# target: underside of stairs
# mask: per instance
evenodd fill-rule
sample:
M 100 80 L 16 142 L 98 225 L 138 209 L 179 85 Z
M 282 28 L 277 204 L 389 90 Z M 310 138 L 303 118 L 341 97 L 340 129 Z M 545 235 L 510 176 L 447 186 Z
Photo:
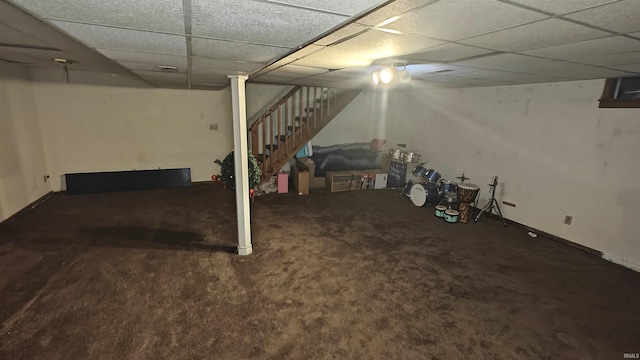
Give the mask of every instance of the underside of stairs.
M 354 90 L 307 86 L 296 86 L 257 119 L 250 127 L 250 140 L 252 153 L 256 158 L 262 171 L 262 177 L 263 181 L 270 178 L 332 120 L 359 94 L 361 90 Z

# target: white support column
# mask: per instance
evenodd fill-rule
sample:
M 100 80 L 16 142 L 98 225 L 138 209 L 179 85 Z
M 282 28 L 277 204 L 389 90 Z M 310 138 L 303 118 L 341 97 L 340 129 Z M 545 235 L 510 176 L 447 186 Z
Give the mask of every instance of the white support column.
M 245 83 L 249 76 L 243 75 L 229 75 L 231 82 L 233 117 L 234 143 L 234 158 L 237 212 L 238 232 L 238 255 L 248 255 L 252 253 L 250 218 L 249 189 L 248 154 Z

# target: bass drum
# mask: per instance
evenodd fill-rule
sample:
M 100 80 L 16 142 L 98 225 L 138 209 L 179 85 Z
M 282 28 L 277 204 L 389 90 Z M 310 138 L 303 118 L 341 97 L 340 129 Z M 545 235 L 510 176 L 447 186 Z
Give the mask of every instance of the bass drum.
M 420 207 L 437 204 L 441 198 L 442 192 L 437 185 L 430 183 L 416 183 L 411 186 L 410 192 L 409 196 L 413 204 Z

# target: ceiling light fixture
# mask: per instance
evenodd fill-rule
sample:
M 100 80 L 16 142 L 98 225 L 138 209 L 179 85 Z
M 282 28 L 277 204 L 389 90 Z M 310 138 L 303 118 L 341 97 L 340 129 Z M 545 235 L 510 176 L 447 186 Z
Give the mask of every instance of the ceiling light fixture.
M 411 80 L 411 75 L 407 70 L 405 65 L 403 69 L 399 74 L 399 80 L 402 84 L 406 84 L 410 82 Z
M 389 84 L 393 79 L 393 71 L 394 71 L 392 67 L 385 67 L 380 71 L 379 78 L 380 76 L 380 81 L 385 84 Z
M 372 80 L 375 85 L 388 85 L 398 82 L 402 84 L 408 84 L 411 80 L 412 77 L 408 70 L 407 71 L 406 64 L 401 66 L 403 66 L 403 68 L 400 72 L 393 64 L 384 66 L 381 70 L 377 70 L 372 73 Z

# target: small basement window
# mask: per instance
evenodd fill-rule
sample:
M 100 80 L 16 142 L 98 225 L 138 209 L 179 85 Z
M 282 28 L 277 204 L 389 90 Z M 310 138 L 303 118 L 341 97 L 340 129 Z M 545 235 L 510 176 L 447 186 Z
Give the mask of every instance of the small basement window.
M 602 96 L 600 100 L 599 108 L 640 108 L 640 77 L 627 77 L 623 78 L 615 78 L 606 80 Z

